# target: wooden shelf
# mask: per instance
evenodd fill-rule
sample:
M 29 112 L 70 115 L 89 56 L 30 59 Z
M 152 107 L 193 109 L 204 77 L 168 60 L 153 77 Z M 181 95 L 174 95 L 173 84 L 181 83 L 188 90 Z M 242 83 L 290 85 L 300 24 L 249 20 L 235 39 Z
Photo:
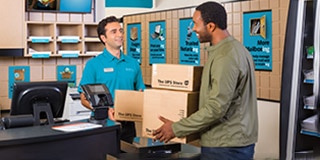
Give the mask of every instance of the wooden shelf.
M 100 41 L 97 35 L 97 23 L 78 23 L 68 22 L 64 23 L 58 22 L 40 22 L 28 21 L 25 26 L 26 26 L 25 48 L 26 48 L 24 56 L 27 57 L 36 57 L 31 54 L 35 52 L 40 52 L 41 57 L 41 52 L 51 52 L 50 57 L 60 57 L 75 58 L 83 56 L 94 56 L 102 52 L 104 46 Z M 68 51 L 65 53 L 61 54 L 61 51 Z M 78 56 L 74 53 L 78 52 Z M 42 57 L 45 58 L 49 58 L 46 56 Z M 71 54 L 72 51 L 76 51 L 75 52 Z

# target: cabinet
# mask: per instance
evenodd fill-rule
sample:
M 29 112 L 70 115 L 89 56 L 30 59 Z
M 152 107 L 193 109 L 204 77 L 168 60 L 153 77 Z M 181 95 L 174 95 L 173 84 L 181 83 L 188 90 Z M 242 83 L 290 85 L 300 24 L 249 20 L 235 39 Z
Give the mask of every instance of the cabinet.
M 101 53 L 104 47 L 98 38 L 96 31 L 97 25 L 96 23 L 76 23 L 70 22 L 66 23 L 58 22 L 38 22 L 28 21 L 25 26 L 26 30 L 26 42 L 25 47 L 26 49 L 24 53 L 25 57 L 40 58 L 58 57 L 69 58 L 75 58 L 81 56 L 93 56 Z
M 19 0 L 8 0 L 10 1 L 5 1 L 5 4 L 2 3 L 0 6 L 0 17 L 1 21 L 0 30 L 0 55 L 13 56 L 23 55 L 24 41 L 24 24 L 24 3 Z

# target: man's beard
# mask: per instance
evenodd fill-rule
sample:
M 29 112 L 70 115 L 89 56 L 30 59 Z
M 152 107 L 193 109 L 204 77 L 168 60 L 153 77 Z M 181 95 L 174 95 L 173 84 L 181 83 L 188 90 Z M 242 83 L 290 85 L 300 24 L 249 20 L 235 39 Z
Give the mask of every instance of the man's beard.
M 212 38 L 212 35 L 206 32 L 207 33 L 201 34 L 199 34 L 199 39 L 200 43 L 202 43 L 211 42 Z

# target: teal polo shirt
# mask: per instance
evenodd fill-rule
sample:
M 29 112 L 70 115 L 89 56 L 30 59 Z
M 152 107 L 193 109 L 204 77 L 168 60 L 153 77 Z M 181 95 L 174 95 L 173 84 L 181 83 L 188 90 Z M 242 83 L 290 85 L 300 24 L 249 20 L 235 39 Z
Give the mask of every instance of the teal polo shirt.
M 123 54 L 123 52 L 120 53 L 120 59 L 115 57 L 104 48 L 103 53 L 102 53 L 97 56 L 93 58 L 88 60 L 83 71 L 82 77 L 79 85 L 78 90 L 80 93 L 83 92 L 80 86 L 87 84 L 95 84 L 100 83 L 105 84 L 108 88 L 111 94 L 114 100 L 114 94 L 116 89 L 123 90 L 145 90 L 145 85 L 143 81 L 141 70 L 140 66 L 136 60 L 129 56 Z

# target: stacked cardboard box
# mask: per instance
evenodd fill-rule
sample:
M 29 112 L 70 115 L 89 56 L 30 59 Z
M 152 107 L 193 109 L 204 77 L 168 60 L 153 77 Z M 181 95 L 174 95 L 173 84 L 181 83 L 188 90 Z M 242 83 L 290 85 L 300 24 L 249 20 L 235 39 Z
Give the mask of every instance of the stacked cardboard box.
M 142 136 L 153 138 L 152 134 L 154 130 L 160 127 L 164 123 L 157 117 L 162 116 L 173 121 L 178 121 L 183 118 L 187 117 L 193 113 L 198 110 L 198 104 L 199 92 L 192 92 L 178 91 L 170 90 L 152 89 L 148 89 L 144 91 L 145 98 L 144 102 L 143 115 L 144 115 L 142 123 Z M 171 141 L 182 143 L 187 143 L 198 138 L 194 135 L 189 136 L 182 138 L 175 138 Z
M 178 90 L 185 91 L 199 91 L 200 87 L 201 78 L 203 67 L 201 66 L 181 65 L 175 64 L 153 64 L 152 69 L 152 88 L 157 88 Z
M 158 128 L 164 123 L 159 120 L 159 116 L 162 116 L 173 121 L 178 121 L 189 116 L 198 110 L 199 91 L 202 71 L 202 66 L 181 65 L 173 64 L 153 64 L 152 81 L 152 89 L 147 89 L 143 92 L 133 91 L 117 90 L 115 93 L 115 116 L 116 120 L 134 121 L 140 124 L 137 128 L 137 133 L 143 137 L 153 138 L 152 132 Z M 187 143 L 198 138 L 199 137 L 195 134 L 182 138 L 175 138 L 171 141 L 182 143 Z
M 143 117 L 143 105 L 144 93 L 139 91 L 123 90 L 116 90 L 115 93 L 114 103 L 115 109 L 115 119 L 121 121 L 134 121 L 141 122 Z
M 153 64 L 152 75 L 152 89 L 145 90 L 144 97 L 144 104 L 143 113 L 144 115 L 142 123 L 142 136 L 149 137 L 153 137 L 152 132 L 164 123 L 159 120 L 159 116 L 162 116 L 173 121 L 178 121 L 183 118 L 187 117 L 198 110 L 198 105 L 199 93 L 202 71 L 203 67 L 201 66 L 182 65 L 174 64 Z M 182 143 L 187 143 L 194 140 L 199 137 L 195 134 L 182 138 L 175 138 L 171 141 Z
M 114 116 L 117 121 L 133 121 L 135 122 L 136 132 L 137 137 L 141 137 L 142 135 L 142 128 L 143 110 L 144 96 L 144 92 L 128 90 L 116 90 L 115 93 L 115 100 L 114 104 L 115 112 Z

